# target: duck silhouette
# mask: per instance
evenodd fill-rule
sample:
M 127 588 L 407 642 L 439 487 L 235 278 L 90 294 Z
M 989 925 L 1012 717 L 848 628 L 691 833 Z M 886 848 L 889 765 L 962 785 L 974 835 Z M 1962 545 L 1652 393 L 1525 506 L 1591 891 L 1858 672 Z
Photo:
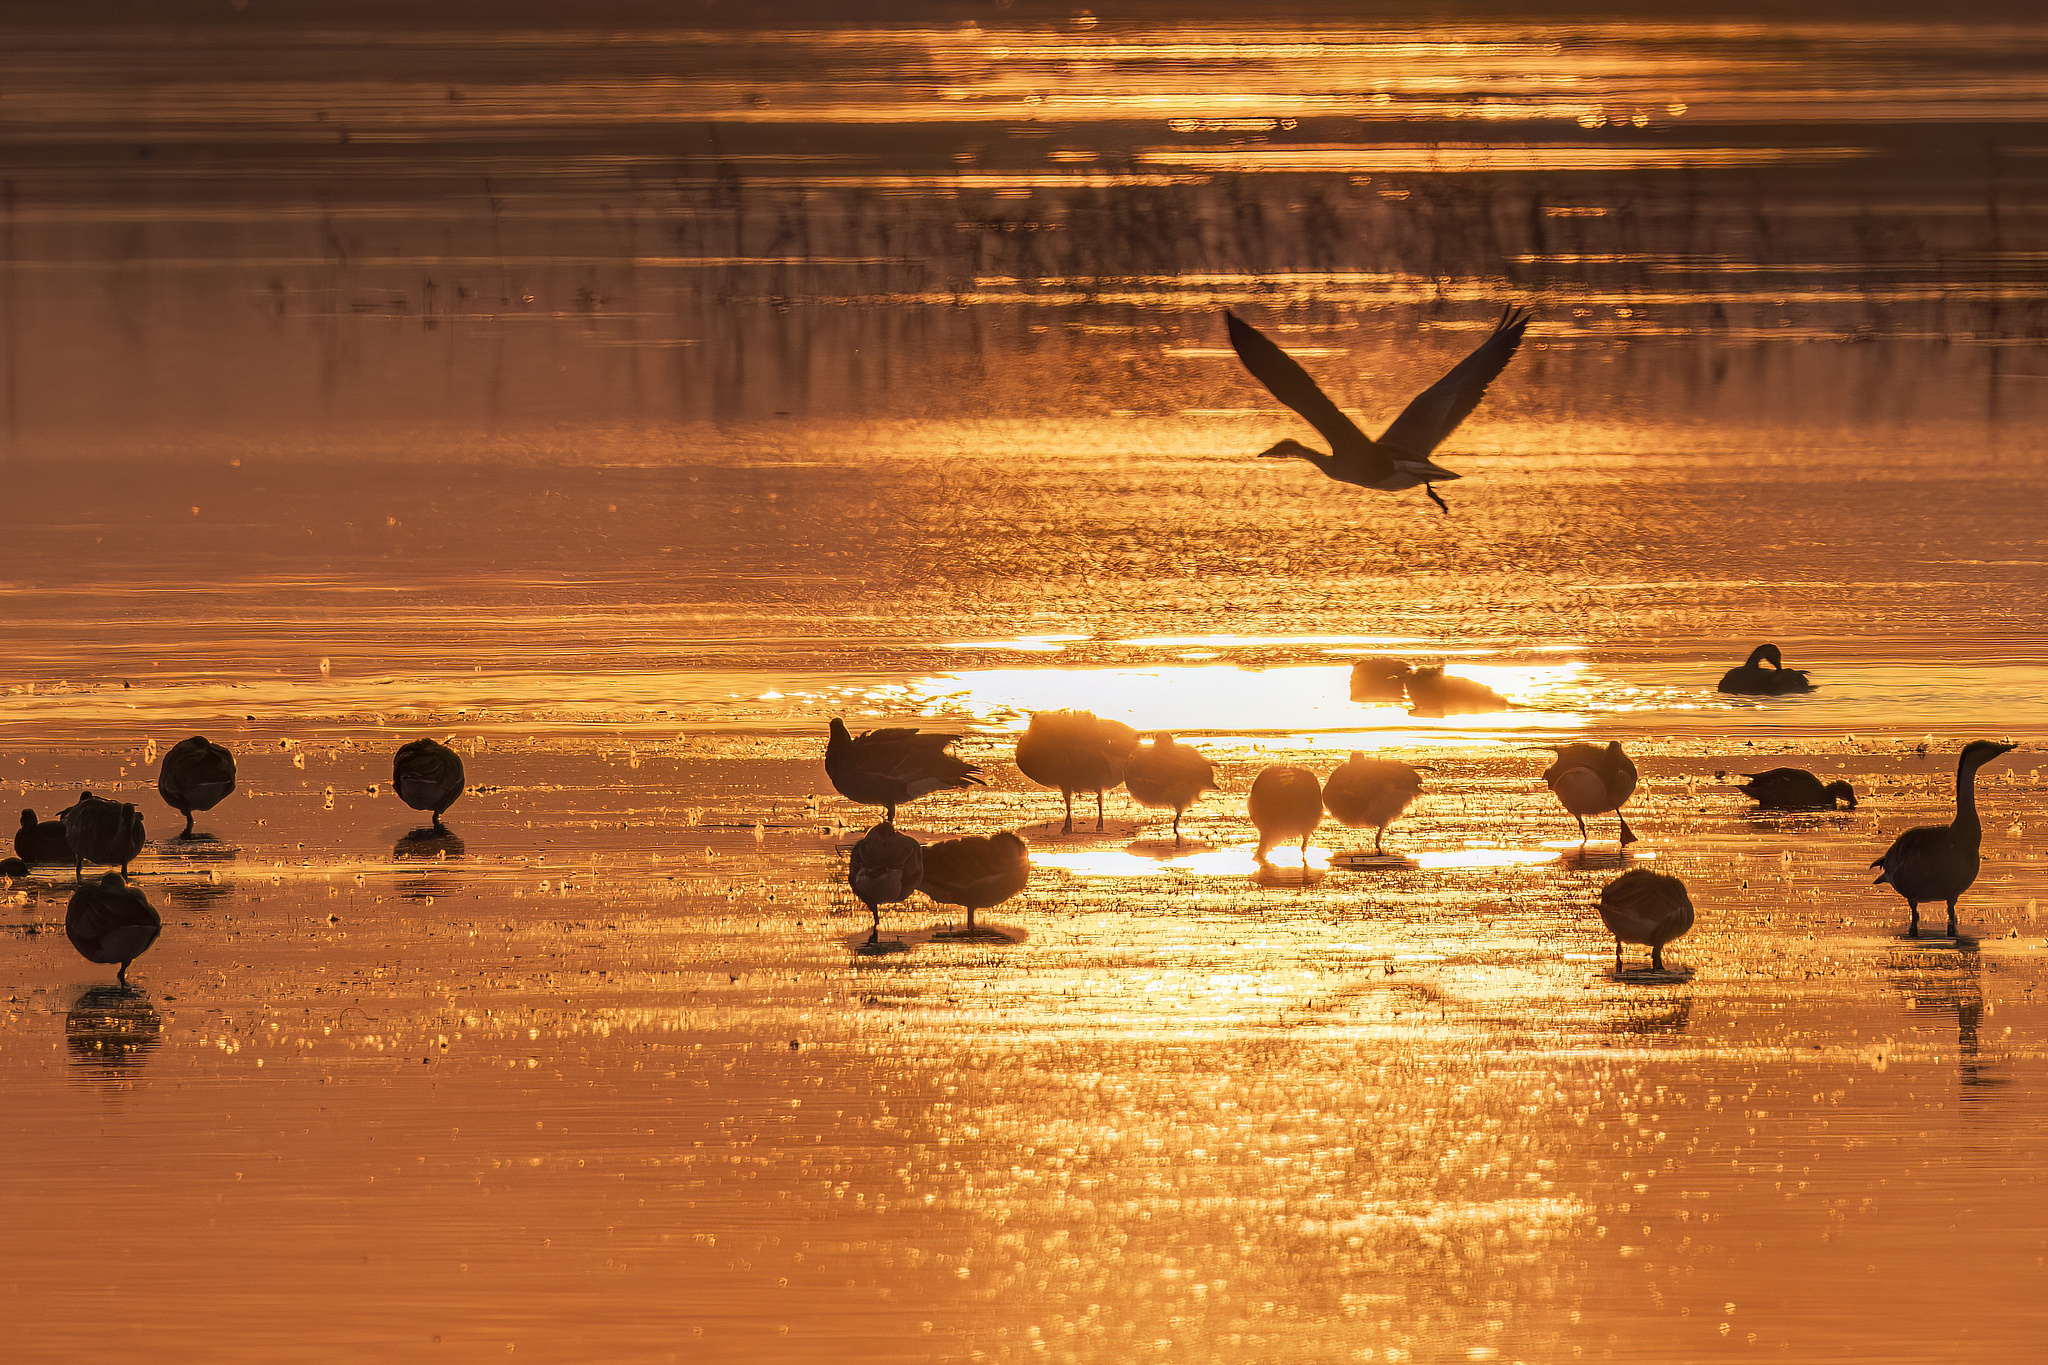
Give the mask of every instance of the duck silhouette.
M 61 819 L 39 821 L 33 809 L 22 809 L 20 826 L 14 837 L 13 845 L 18 856 L 29 864 L 60 864 L 75 861 Z
M 1506 307 L 1490 336 L 1439 380 L 1413 400 L 1377 440 L 1370 437 L 1327 396 L 1303 368 L 1267 337 L 1232 313 L 1225 313 L 1228 336 L 1243 365 L 1272 395 L 1309 422 L 1332 448 L 1327 455 L 1288 438 L 1260 453 L 1261 457 L 1306 459 L 1333 480 L 1375 490 L 1398 491 L 1419 486 L 1446 514 L 1450 510 L 1432 484 L 1462 477 L 1429 459 L 1432 453 L 1469 415 L 1518 349 L 1532 316 L 1526 310 Z

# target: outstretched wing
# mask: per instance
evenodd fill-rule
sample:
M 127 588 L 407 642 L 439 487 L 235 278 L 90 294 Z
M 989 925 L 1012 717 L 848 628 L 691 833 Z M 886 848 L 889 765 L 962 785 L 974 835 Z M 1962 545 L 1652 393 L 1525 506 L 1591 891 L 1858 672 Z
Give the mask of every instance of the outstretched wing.
M 1379 439 L 1381 443 L 1418 458 L 1427 457 L 1469 415 L 1516 352 L 1532 316 L 1526 309 L 1507 306 L 1490 337 L 1422 394 L 1415 398 Z
M 1352 446 L 1369 441 L 1364 432 L 1325 395 L 1309 374 L 1274 342 L 1226 310 L 1227 329 L 1232 346 L 1248 371 L 1277 399 L 1311 423 L 1332 447 Z

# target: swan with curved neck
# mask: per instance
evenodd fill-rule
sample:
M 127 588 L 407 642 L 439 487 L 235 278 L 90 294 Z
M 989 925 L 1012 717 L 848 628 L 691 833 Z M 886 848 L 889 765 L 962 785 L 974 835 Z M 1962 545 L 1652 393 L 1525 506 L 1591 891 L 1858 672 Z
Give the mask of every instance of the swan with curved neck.
M 1900 834 L 1885 854 L 1870 865 L 1882 869 L 1872 884 L 1890 884 L 1908 902 L 1911 919 L 1908 937 L 1919 938 L 1920 904 L 1943 900 L 1948 908 L 1948 936 L 1957 934 L 1956 906 L 1960 897 L 1974 882 L 1979 871 L 1982 830 L 1976 806 L 1975 775 L 1984 765 L 2016 749 L 2018 745 L 1978 740 L 1965 746 L 1959 756 L 1956 777 L 1956 816 L 1949 825 L 1915 827 Z
M 1741 695 L 1779 695 L 1811 691 L 1813 686 L 1806 671 L 1785 668 L 1779 647 L 1769 642 L 1756 647 L 1742 665 L 1725 673 L 1718 685 L 1718 691 Z

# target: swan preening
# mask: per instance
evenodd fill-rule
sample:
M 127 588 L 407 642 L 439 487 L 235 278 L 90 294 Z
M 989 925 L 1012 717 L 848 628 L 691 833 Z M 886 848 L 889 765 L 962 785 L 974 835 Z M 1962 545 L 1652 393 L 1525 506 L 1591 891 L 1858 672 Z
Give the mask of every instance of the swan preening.
M 1766 809 L 1787 809 L 1834 808 L 1838 802 L 1844 802 L 1852 811 L 1857 805 L 1857 798 L 1853 787 L 1846 781 L 1823 782 L 1821 778 L 1807 770 L 1792 768 L 1776 768 L 1760 773 L 1743 775 L 1747 780 L 1737 785 L 1739 789 Z
M 1327 455 L 1288 438 L 1260 453 L 1262 457 L 1295 457 L 1307 460 L 1332 479 L 1375 490 L 1398 491 L 1420 486 L 1448 514 L 1449 508 L 1432 484 L 1462 476 L 1431 461 L 1431 454 L 1473 410 L 1518 349 L 1532 316 L 1524 309 L 1506 307 L 1490 336 L 1439 380 L 1412 401 L 1377 440 L 1370 437 L 1336 406 L 1302 367 L 1262 333 L 1227 310 L 1225 316 L 1229 338 L 1243 365 L 1272 395 L 1309 422 L 1332 448 Z
M 1775 644 L 1765 643 L 1756 647 L 1742 665 L 1727 671 L 1718 684 L 1718 691 L 1742 695 L 1781 695 L 1811 691 L 1814 687 L 1805 671 L 1784 668 L 1780 650 Z M 1764 661 L 1772 666 L 1767 669 L 1760 666 Z
M 157 785 L 160 796 L 167 804 L 185 816 L 186 824 L 180 837 L 190 837 L 193 832 L 194 813 L 209 811 L 234 790 L 236 773 L 233 755 L 224 747 L 210 742 L 203 736 L 193 736 L 178 743 L 166 752 L 161 762 Z
M 119 964 L 118 980 L 125 984 L 127 967 L 156 941 L 163 929 L 160 916 L 141 891 L 128 884 L 124 875 L 110 871 L 93 883 L 80 883 L 69 900 L 66 917 L 66 934 L 73 946 L 87 961 L 106 965 Z
M 1586 743 L 1552 746 L 1558 758 L 1542 776 L 1567 811 L 1575 816 L 1584 842 L 1588 835 L 1584 817 L 1609 812 L 1617 814 L 1620 844 L 1624 846 L 1637 840 L 1620 810 L 1637 787 L 1638 772 L 1618 741 L 1604 747 Z
M 442 829 L 442 815 L 465 791 L 465 776 L 460 756 L 453 750 L 429 738 L 422 738 L 401 746 L 394 757 L 393 790 L 411 809 L 431 812 L 433 828 Z
M 1644 868 L 1632 868 L 1602 888 L 1599 905 L 1600 918 L 1616 939 L 1616 970 L 1622 967 L 1622 944 L 1629 943 L 1651 947 L 1653 970 L 1663 971 L 1662 947 L 1691 931 L 1695 923 L 1695 911 L 1682 880 Z
M 1033 713 L 1026 732 L 1017 743 L 1015 758 L 1018 769 L 1035 784 L 1060 789 L 1065 803 L 1065 820 L 1061 833 L 1073 833 L 1073 795 L 1078 792 L 1095 794 L 1098 807 L 1098 832 L 1105 828 L 1104 793 L 1123 782 L 1127 762 L 1138 741 L 1138 732 L 1122 722 L 1101 719 L 1087 711 L 1053 711 Z
M 1215 789 L 1213 764 L 1196 748 L 1176 743 L 1171 734 L 1162 732 L 1154 735 L 1151 743 L 1132 752 L 1125 765 L 1124 780 L 1127 791 L 1143 807 L 1171 809 L 1174 813 L 1172 826 L 1177 846 L 1181 842 L 1180 819 L 1203 791 Z
M 1956 906 L 1960 897 L 1973 883 L 1979 871 L 1982 832 L 1975 801 L 1975 774 L 1982 766 L 2019 747 L 2015 744 L 1976 740 L 1965 746 L 1959 756 L 1956 775 L 1956 816 L 1950 824 L 1907 829 L 1871 867 L 1882 869 L 1873 884 L 1890 884 L 1908 902 L 1911 919 L 1908 937 L 1919 937 L 1920 904 L 1945 901 L 1948 914 L 1947 935 L 1957 934 Z
M 827 779 L 842 796 L 859 804 L 884 807 L 886 823 L 893 824 L 897 807 L 934 792 L 985 784 L 979 768 L 944 751 L 961 737 L 927 733 L 911 728 L 888 728 L 852 735 L 841 718 L 832 718 L 825 758 Z

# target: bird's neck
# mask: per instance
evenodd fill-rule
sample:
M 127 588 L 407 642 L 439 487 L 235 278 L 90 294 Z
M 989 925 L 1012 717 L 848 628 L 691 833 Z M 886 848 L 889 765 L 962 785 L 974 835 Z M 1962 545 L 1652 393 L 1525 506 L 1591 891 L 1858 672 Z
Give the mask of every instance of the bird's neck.
M 1956 780 L 1957 813 L 1952 827 L 1972 831 L 1981 830 L 1974 792 L 1976 768 L 1959 765 Z

